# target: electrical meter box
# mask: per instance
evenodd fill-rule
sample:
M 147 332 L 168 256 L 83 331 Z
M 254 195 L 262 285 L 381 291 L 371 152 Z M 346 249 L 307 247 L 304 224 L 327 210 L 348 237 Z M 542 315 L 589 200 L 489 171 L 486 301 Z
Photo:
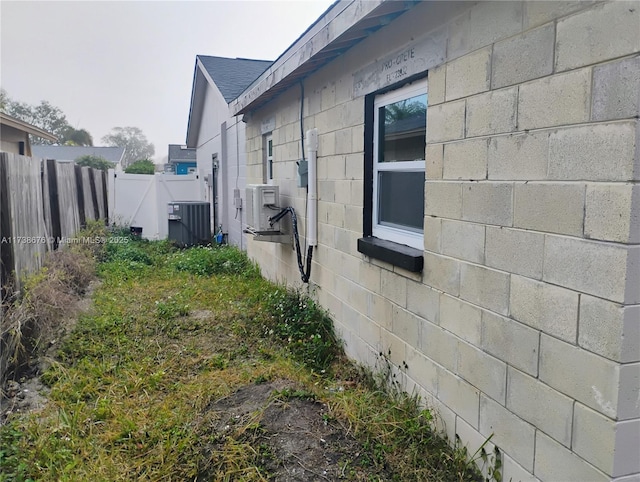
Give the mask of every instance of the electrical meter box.
M 258 233 L 277 232 L 280 230 L 279 223 L 270 224 L 269 218 L 275 215 L 280 211 L 279 202 L 279 187 L 274 185 L 260 184 L 255 185 L 247 185 L 246 190 L 246 204 L 247 224 L 253 231 Z
M 183 247 L 207 244 L 211 243 L 211 234 L 210 203 L 206 202 L 184 201 L 172 202 L 167 204 L 168 226 L 168 239 L 179 246 Z

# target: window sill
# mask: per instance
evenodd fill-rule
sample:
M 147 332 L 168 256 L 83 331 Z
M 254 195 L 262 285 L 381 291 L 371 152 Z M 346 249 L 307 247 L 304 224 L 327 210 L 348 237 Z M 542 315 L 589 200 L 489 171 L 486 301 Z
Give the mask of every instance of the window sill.
M 402 245 L 389 241 L 374 237 L 365 237 L 358 239 L 357 248 L 359 252 L 373 258 L 381 260 L 412 272 L 421 272 L 424 264 L 423 252 L 417 249 Z

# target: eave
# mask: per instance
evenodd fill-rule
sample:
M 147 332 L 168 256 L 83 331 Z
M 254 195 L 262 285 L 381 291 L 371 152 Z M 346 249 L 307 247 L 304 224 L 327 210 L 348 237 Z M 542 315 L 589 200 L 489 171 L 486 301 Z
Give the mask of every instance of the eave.
M 340 0 L 335 3 L 254 82 L 236 99 L 230 103 L 230 111 L 232 115 L 244 114 L 260 107 L 270 101 L 289 88 L 333 60 L 382 27 L 417 4 L 419 0 L 394 1 L 390 0 Z

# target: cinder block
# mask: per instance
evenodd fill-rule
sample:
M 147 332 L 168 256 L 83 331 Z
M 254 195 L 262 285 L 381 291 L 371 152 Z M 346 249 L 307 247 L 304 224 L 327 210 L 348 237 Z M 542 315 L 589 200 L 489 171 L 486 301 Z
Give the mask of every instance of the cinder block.
M 561 129 L 551 134 L 549 142 L 549 179 L 568 180 L 614 181 L 628 181 L 640 178 L 640 172 L 634 172 L 636 145 L 636 126 L 634 122 L 625 123 L 603 124 Z
M 344 227 L 345 223 L 345 207 L 343 204 L 331 203 L 319 203 L 319 214 L 320 216 L 321 207 L 323 204 L 326 211 L 326 223 L 338 227 Z
M 332 155 L 326 161 L 327 165 L 327 169 L 326 173 L 327 179 L 340 180 L 346 179 L 345 156 L 339 155 Z
M 478 429 L 479 409 L 479 399 L 480 393 L 478 389 L 459 377 L 447 370 L 441 369 L 438 372 L 438 398 L 446 405 L 453 410 L 471 426 Z
M 397 336 L 385 330 L 383 328 L 380 332 L 380 337 L 379 348 L 381 353 L 396 367 L 402 366 L 403 362 L 406 362 L 406 352 L 407 344 Z M 377 361 L 384 363 L 382 359 Z
M 618 420 L 623 420 L 640 419 L 640 405 L 638 402 L 638 395 L 640 392 L 640 363 L 633 363 L 620 366 L 620 380 L 619 384 L 620 388 L 618 399 Z
M 490 182 L 488 183 L 466 183 L 462 185 L 462 219 L 467 221 L 504 226 L 511 226 L 513 218 L 513 186 L 509 183 Z
M 445 329 L 451 332 L 473 345 L 479 347 L 481 346 L 481 310 L 476 307 L 457 298 L 442 294 L 440 297 L 440 326 Z
M 425 216 L 433 216 L 457 219 L 460 219 L 462 212 L 462 183 L 452 182 L 432 182 L 427 180 L 425 188 Z
M 438 180 L 443 178 L 443 158 L 444 144 L 427 144 L 426 149 L 426 162 L 425 166 L 426 172 L 426 180 Z
M 535 428 L 531 425 L 516 416 L 500 404 L 482 395 L 480 395 L 480 432 L 487 437 L 493 434 L 492 442 L 500 447 L 504 447 L 513 458 L 527 470 L 532 471 L 534 462 Z
M 487 178 L 487 171 L 488 139 L 475 139 L 446 144 L 444 146 L 443 179 L 481 180 Z
M 442 253 L 449 256 L 473 262 L 482 263 L 484 260 L 485 236 L 485 227 L 482 225 L 465 222 L 446 220 L 442 220 Z
M 424 221 L 424 249 L 436 253 L 441 253 L 441 226 L 442 220 L 431 216 L 425 216 Z
M 620 303 L 632 304 L 640 302 L 640 271 L 637 264 L 640 253 L 637 248 L 571 238 L 565 238 L 547 235 L 545 243 L 545 256 L 543 276 L 543 280 L 555 284 Z
M 531 375 L 537 375 L 539 346 L 539 332 L 515 321 L 483 310 L 482 315 L 482 348 L 487 352 L 515 367 Z
M 437 365 L 434 363 L 422 353 L 411 347 L 406 347 L 406 364 L 407 362 L 406 374 L 423 388 L 431 393 L 437 393 L 439 381 Z
M 501 39 L 510 37 L 522 31 L 523 2 L 506 2 L 493 1 L 478 3 L 454 20 L 450 27 L 450 37 L 447 51 L 450 58 L 455 58 L 477 49 L 491 44 Z
M 381 273 L 381 294 L 386 298 L 402 307 L 406 307 L 407 293 L 407 281 L 405 278 L 401 277 L 390 271 L 382 270 Z
M 506 372 L 506 363 L 463 341 L 459 341 L 458 348 L 457 373 L 463 378 L 484 393 L 503 404 L 505 400 Z
M 407 281 L 407 309 L 411 312 L 435 324 L 439 324 L 439 316 L 440 296 L 439 292 L 432 289 L 421 283 L 415 282 Z
M 422 326 L 421 346 L 420 351 L 426 355 L 430 359 L 452 372 L 456 371 L 458 352 L 458 339 L 452 334 L 429 322 L 424 322 Z
M 424 256 L 423 280 L 425 284 L 436 289 L 456 296 L 459 294 L 460 274 L 460 263 L 454 259 L 442 256 L 425 251 Z
M 489 437 L 482 434 L 460 417 L 458 417 L 456 421 L 456 433 L 462 442 L 462 446 L 466 448 L 468 454 L 480 454 L 482 449 L 488 454 L 494 453 L 495 445 L 489 441 Z M 477 457 L 475 461 L 476 466 L 480 470 L 483 477 L 488 478 L 487 467 L 481 457 Z
M 460 101 L 450 102 L 434 106 L 430 106 L 427 110 L 427 122 L 428 128 L 426 134 L 427 144 L 431 143 L 449 141 L 464 138 L 466 101 L 461 99 Z
M 575 1 L 559 0 L 555 1 L 531 2 L 525 2 L 524 9 L 524 20 L 523 25 L 525 30 L 532 28 L 565 16 L 579 10 L 586 8 L 597 0 L 581 0 Z
M 610 477 L 600 471 L 593 466 L 540 431 L 536 432 L 536 450 L 535 457 L 534 474 L 542 480 L 547 481 L 571 481 L 610 482 Z
M 553 184 L 530 183 L 515 185 L 514 227 L 524 228 L 539 231 L 578 236 L 582 236 L 583 230 L 585 188 L 584 184 Z
M 580 301 L 579 336 L 578 341 L 580 346 L 590 351 L 615 361 L 626 363 L 640 361 L 640 313 L 640 306 L 623 306 L 590 296 L 582 295 Z
M 355 234 L 354 235 L 355 240 L 354 241 L 357 245 L 357 239 L 362 236 L 363 228 L 363 207 L 356 205 L 345 205 L 345 228 Z
M 535 426 L 568 448 L 571 446 L 572 420 L 574 401 L 568 397 L 542 383 L 534 378 L 510 367 L 508 371 L 507 394 L 507 408 L 523 419 Z
M 363 158 L 362 154 L 350 154 L 345 156 L 345 178 L 351 180 L 363 180 Z
M 574 346 L 543 334 L 541 339 L 539 379 L 546 384 L 603 414 L 612 418 L 617 416 L 619 377 L 618 364 Z
M 358 276 L 360 284 L 365 288 L 375 293 L 380 293 L 381 281 L 381 268 L 365 262 L 360 262 L 358 266 Z
M 337 154 L 350 154 L 353 150 L 352 144 L 352 140 L 353 134 L 349 128 L 343 128 L 335 132 L 335 143 L 336 141 L 335 152 Z
M 318 180 L 317 185 L 317 189 L 318 199 L 323 201 L 334 202 L 335 200 L 335 181 Z
M 352 181 L 344 180 L 336 180 L 328 182 L 333 182 L 335 186 L 335 198 L 334 202 L 347 205 L 351 204 L 351 189 Z
M 557 25 L 556 44 L 556 70 L 560 71 L 572 69 L 619 57 L 640 51 L 640 36 L 638 32 L 640 21 L 640 12 L 635 1 L 620 1 L 600 4 L 580 13 L 559 21 Z
M 498 180 L 525 180 L 530 181 L 545 180 L 547 176 L 548 153 L 549 143 L 549 131 L 538 132 L 496 137 L 490 139 L 488 151 L 488 178 Z
M 611 419 L 576 402 L 574 411 L 573 422 L 573 441 L 572 448 L 574 452 L 587 460 L 599 469 L 608 474 L 612 475 L 615 449 L 615 439 L 616 423 Z
M 594 67 L 593 80 L 592 120 L 599 121 L 637 117 L 640 113 L 640 90 L 638 86 L 640 82 L 640 55 L 618 61 Z
M 442 103 L 445 101 L 445 93 L 446 71 L 446 64 L 444 64 L 428 71 L 428 83 L 429 87 L 428 96 L 428 105 L 430 106 Z
M 392 324 L 392 317 L 393 303 L 381 296 L 373 293 L 369 297 L 369 305 L 367 315 L 372 321 L 387 330 L 391 330 Z
M 466 137 L 470 137 L 511 132 L 516 130 L 516 120 L 517 96 L 518 92 L 517 87 L 511 87 L 506 89 L 496 90 L 474 96 L 467 99 L 466 126 Z
M 585 228 L 585 237 L 589 238 L 627 243 L 640 243 L 640 185 L 622 184 L 588 184 L 586 192 Z
M 412 313 L 395 305 L 394 304 L 392 312 L 392 332 L 412 347 L 417 348 L 420 343 L 421 319 L 416 316 Z
M 524 82 L 551 74 L 553 70 L 554 54 L 555 29 L 553 24 L 548 24 L 537 29 L 529 31 L 521 35 L 499 42 L 494 45 L 492 64 L 492 89 L 499 88 Z
M 576 342 L 579 297 L 578 293 L 545 283 L 514 275 L 511 277 L 510 300 L 510 313 L 513 318 L 534 328 L 572 343 Z
M 537 478 L 518 464 L 510 457 L 506 453 L 502 453 L 502 480 L 514 482 L 540 482 L 538 478 Z
M 360 157 L 360 163 L 361 169 L 363 165 L 362 158 L 364 147 L 364 124 L 360 124 L 353 126 L 352 131 L 352 140 L 353 152 L 358 154 L 352 154 L 352 156 L 356 155 Z M 349 159 L 349 156 L 346 157 Z
M 460 297 L 475 304 L 501 314 L 507 314 L 509 307 L 509 281 L 510 275 L 505 273 L 481 266 L 462 263 L 460 270 Z
M 486 266 L 540 280 L 542 276 L 543 262 L 544 235 L 526 231 L 486 226 L 486 235 L 485 260 Z M 527 255 L 523 257 L 523 249 L 526 250 Z
M 490 85 L 491 67 L 491 46 L 489 46 L 466 55 L 453 61 L 448 63 L 446 67 L 446 100 L 449 101 L 475 94 L 489 90 Z
M 577 71 L 547 77 L 520 85 L 519 89 L 518 110 L 518 130 L 523 130 L 585 122 L 589 120 L 589 114 L 591 91 L 591 69 L 582 69 Z
M 640 472 L 640 420 L 635 420 L 617 423 L 613 474 L 615 476 L 619 475 L 634 474 L 636 478 Z

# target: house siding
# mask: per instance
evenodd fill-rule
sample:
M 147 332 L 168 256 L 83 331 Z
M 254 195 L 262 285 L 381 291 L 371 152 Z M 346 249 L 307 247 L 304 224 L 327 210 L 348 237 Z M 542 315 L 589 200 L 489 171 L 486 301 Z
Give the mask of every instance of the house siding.
M 234 187 L 238 187 L 241 198 L 245 199 L 246 173 L 244 135 L 245 125 L 239 117 L 230 117 L 228 105 L 218 90 L 207 83 L 204 103 L 196 151 L 198 172 L 205 177 L 212 173 L 212 155 L 217 154 L 219 168 L 217 174 L 217 225 L 213 227 L 216 233 L 220 224 L 223 232 L 227 234 L 227 240 L 230 244 L 244 248 L 246 244 L 246 235 L 242 232 L 243 222 L 243 209 L 237 210 L 234 201 Z M 211 191 L 209 187 L 207 200 L 211 202 Z
M 629 480 L 640 473 L 637 433 L 640 429 L 640 282 L 639 109 L 640 9 L 636 2 L 483 2 L 473 5 L 423 2 L 304 80 L 303 129 L 318 129 L 318 245 L 313 257 L 310 291 L 331 314 L 349 356 L 374 368 L 384 352 L 407 390 L 417 390 L 438 412 L 447 435 L 458 434 L 472 453 L 490 436 L 504 454 L 503 480 Z M 363 234 L 365 95 L 394 83 L 382 77 L 360 82 L 379 61 L 412 45 L 421 47 L 429 82 L 426 159 L 424 270 L 415 274 L 358 253 L 357 241 Z M 305 190 L 296 186 L 296 161 L 302 157 L 300 137 L 300 88 L 296 85 L 246 117 L 247 182 L 263 182 L 262 124 L 274 118 L 274 183 L 280 185 L 281 205 L 296 208 L 302 238 L 305 234 Z M 248 241 L 248 251 L 268 278 L 300 285 L 295 253 L 290 245 Z

